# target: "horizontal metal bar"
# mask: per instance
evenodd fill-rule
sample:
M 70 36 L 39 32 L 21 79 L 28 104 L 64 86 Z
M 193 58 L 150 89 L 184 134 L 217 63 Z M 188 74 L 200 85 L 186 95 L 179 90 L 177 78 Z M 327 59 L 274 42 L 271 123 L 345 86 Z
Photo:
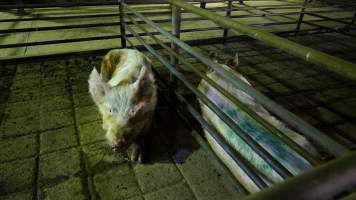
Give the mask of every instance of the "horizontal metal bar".
M 181 73 L 167 63 L 167 61 L 163 59 L 158 60 L 165 65 L 172 74 L 173 74 L 191 91 L 206 105 L 221 119 L 245 142 L 265 161 L 284 179 L 293 175 L 262 147 L 256 141 L 252 139 L 250 135 L 245 132 L 239 127 L 235 123 L 231 118 L 230 118 L 223 112 L 203 94 L 188 81 L 184 77 Z M 179 40 L 166 31 L 161 28 L 145 17 L 139 13 L 135 11 L 125 4 L 124 4 L 126 9 L 130 11 L 160 32 L 169 39 L 174 38 L 179 41 Z M 143 45 L 145 42 L 140 36 L 136 36 L 131 29 L 130 32 L 135 35 L 141 42 Z M 189 46 L 181 41 L 181 44 L 180 44 L 173 40 L 180 48 L 182 43 L 186 46 Z M 150 48 L 146 44 L 145 47 Z M 191 51 L 193 48 L 189 47 Z M 186 50 L 185 48 L 182 49 Z
M 304 134 L 315 141 L 329 153 L 335 156 L 339 156 L 344 155 L 350 151 L 314 127 L 304 121 L 292 113 L 276 103 L 255 89 L 233 76 L 228 72 L 206 58 L 198 52 L 196 52 L 191 48 L 173 37 L 169 38 L 178 44 L 182 48 L 200 60 L 205 64 L 215 70 L 221 77 L 225 77 L 227 81 L 235 87 L 244 91 L 258 102 L 264 106 L 293 127 L 299 132 Z M 179 6 L 196 14 L 206 17 L 223 26 L 226 27 L 237 30 L 242 30 L 241 32 L 255 39 L 263 41 L 269 41 L 267 43 L 278 48 L 281 44 L 285 47 L 280 49 L 287 50 L 292 49 L 295 54 L 304 55 L 307 49 L 307 58 L 310 59 L 312 53 L 316 52 L 316 51 L 277 36 L 267 32 L 254 29 L 219 15 L 207 12 L 203 9 L 197 8 L 179 0 L 171 1 L 173 0 L 166 0 L 169 2 L 177 6 Z M 322 62 L 324 63 L 328 61 L 332 62 L 331 64 L 336 62 L 329 60 L 335 58 L 337 63 L 340 59 L 322 53 L 316 53 L 317 55 L 313 57 L 313 60 L 318 60 L 325 57 L 328 58 Z M 353 64 L 349 64 L 352 66 L 347 65 L 351 70 L 356 72 L 356 68 L 352 69 Z M 159 32 L 165 33 L 164 29 Z M 347 62 L 342 60 L 341 63 Z
M 18 33 L 27 32 L 41 31 L 60 30 L 74 29 L 81 28 L 107 27 L 113 26 L 120 25 L 120 22 L 109 22 L 107 23 L 100 23 L 88 24 L 70 25 L 60 26 L 38 27 L 25 28 L 13 29 L 6 29 L 0 30 L 0 34 Z M 254 24 L 248 24 L 251 26 L 269 26 L 280 25 L 293 24 L 297 22 L 298 21 L 289 21 L 285 22 L 273 22 L 261 24 L 260 23 Z M 185 32 L 195 31 L 218 30 L 222 29 L 224 28 L 216 27 L 210 27 L 208 28 L 193 29 L 189 29 L 181 30 Z M 194 17 L 192 18 L 183 18 L 182 21 L 187 21 L 204 20 L 205 18 L 198 17 Z M 159 20 L 152 20 L 153 22 L 158 23 L 163 23 L 171 21 L 168 19 L 161 19 Z M 326 20 L 317 19 L 313 19 L 315 20 L 306 20 L 302 22 L 322 22 Z M 347 17 L 346 17 L 344 18 L 335 18 L 339 20 L 343 20 L 352 19 Z M 145 23 L 143 21 L 139 21 L 140 25 L 141 24 Z M 237 17 L 233 17 L 231 18 L 235 18 Z M 127 23 L 130 24 L 130 22 Z
M 118 1 L 98 1 L 96 2 L 65 2 L 45 3 L 25 4 L 16 4 L 0 5 L 0 10 L 6 10 L 13 9 L 26 8 L 24 9 L 33 8 L 40 8 L 61 7 L 70 7 L 91 6 L 100 6 L 117 5 Z M 133 4 L 162 4 L 167 3 L 163 0 L 126 0 L 126 3 Z M 221 0 L 187 0 L 187 2 L 221 2 Z
M 34 42 L 29 42 L 10 44 L 6 44 L 0 45 L 0 49 L 9 48 L 24 47 L 37 46 L 42 45 L 59 44 L 66 43 L 81 42 L 86 41 L 103 40 L 121 38 L 121 35 L 111 35 L 109 36 L 101 36 L 82 38 L 65 39 L 59 40 L 53 40 Z M 183 33 L 191 32 L 208 31 L 216 30 L 220 30 L 223 28 L 217 27 L 213 27 L 211 28 L 189 29 L 184 29 L 180 31 Z M 146 33 L 139 33 L 141 37 L 142 36 L 146 36 L 148 34 Z M 156 35 L 161 34 L 158 32 L 151 32 L 151 34 Z M 133 35 L 131 34 L 127 34 L 126 37 L 133 37 Z M 130 24 L 132 23 L 127 23 Z
M 156 37 L 148 32 L 144 27 L 139 24 L 131 17 L 127 16 L 131 21 L 135 25 L 141 29 L 142 31 L 147 33 L 156 43 L 160 45 L 169 53 L 174 56 L 178 59 L 180 63 L 184 65 L 190 69 L 202 79 L 204 80 L 222 94 L 234 104 L 250 115 L 254 119 L 273 134 L 275 137 L 279 138 L 282 142 L 286 144 L 293 150 L 309 161 L 313 166 L 321 164 L 321 162 L 313 157 L 309 152 L 307 152 L 283 133 L 270 124 L 264 119 L 258 115 L 247 106 L 245 106 L 242 102 L 232 95 L 222 87 L 208 77 L 207 78 L 206 74 L 198 70 L 189 63 L 186 59 L 175 52 Z
M 59 40 L 40 41 L 38 42 L 30 42 L 11 44 L 6 44 L 0 45 L 0 49 L 7 48 L 27 47 L 34 46 L 45 45 L 56 44 L 60 44 L 78 42 L 88 41 L 101 40 L 116 39 L 121 38 L 121 35 L 112 35 L 108 36 L 101 36 L 82 38 L 65 39 Z
M 346 22 L 336 18 L 333 18 L 325 16 L 315 13 L 305 12 L 305 14 L 321 18 L 327 21 L 332 21 L 348 25 L 349 23 L 350 22 Z M 350 19 L 353 17 L 351 16 L 351 17 L 345 19 Z
M 115 17 L 119 15 L 119 13 L 107 13 L 105 14 L 100 14 L 78 15 L 63 16 L 40 17 L 32 17 L 20 18 L 4 19 L 0 19 L 0 23 L 5 22 L 11 22 L 30 21 L 34 21 L 55 20 L 80 19 L 91 18 L 96 18 Z M 299 12 L 285 12 L 283 13 L 273 13 L 251 14 L 235 15 L 231 17 L 234 18 L 242 18 L 255 17 L 276 16 L 286 16 L 290 15 L 299 14 Z M 147 11 L 145 11 L 141 13 L 146 13 L 151 15 L 170 14 L 170 11 L 155 11 L 154 13 Z M 184 21 L 204 20 L 208 20 L 206 18 L 202 17 L 192 17 L 190 18 L 183 18 Z M 344 10 L 320 10 L 322 11 L 316 11 L 312 13 L 318 12 L 317 13 L 339 12 L 344 12 Z M 224 8 L 206 8 L 207 10 L 214 11 L 224 11 Z M 165 22 L 170 20 L 168 19 L 166 20 L 152 20 L 155 22 Z M 237 9 L 236 9 L 232 9 L 232 11 L 241 11 Z M 187 11 L 182 11 L 182 13 L 187 13 Z M 250 9 L 244 9 L 247 10 L 252 10 Z M 243 8 L 240 10 L 244 10 Z
M 69 29 L 84 28 L 101 27 L 112 26 L 116 26 L 120 25 L 120 22 L 101 22 L 103 23 L 84 24 L 57 26 L 38 27 L 25 28 L 7 29 L 2 29 L 0 30 L 0 34 L 14 33 L 29 32 L 40 31 L 59 30 Z
M 299 176 L 294 177 L 281 184 L 278 184 L 271 188 L 249 196 L 243 200 L 260 200 L 283 199 L 295 200 L 306 199 L 335 199 L 336 195 L 354 187 L 356 184 L 356 151 L 347 155 L 329 162 Z
M 61 20 L 73 19 L 92 18 L 97 18 L 112 17 L 116 17 L 120 14 L 118 13 L 108 13 L 104 14 L 98 14 L 80 15 L 74 15 L 64 16 L 60 16 L 52 17 L 54 16 L 48 17 L 32 17 L 20 18 L 4 19 L 0 19 L 0 23 L 7 22 L 11 22 L 30 21 L 38 21 Z

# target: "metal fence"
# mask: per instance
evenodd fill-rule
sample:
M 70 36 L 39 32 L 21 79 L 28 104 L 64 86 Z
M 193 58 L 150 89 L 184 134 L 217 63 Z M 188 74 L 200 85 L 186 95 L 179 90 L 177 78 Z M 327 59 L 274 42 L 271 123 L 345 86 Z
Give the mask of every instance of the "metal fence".
M 178 0 L 167 0 L 163 2 L 170 4 L 171 8 L 170 15 L 172 19 L 156 20 L 151 20 L 142 13 L 138 12 L 122 0 L 118 2 L 69 4 L 9 5 L 1 5 L 0 9 L 21 9 L 24 14 L 28 8 L 54 7 L 90 6 L 105 5 L 119 5 L 118 13 L 55 17 L 10 19 L 4 19 L 0 22 L 8 22 L 37 20 L 93 18 L 111 16 L 118 16 L 119 22 L 73 25 L 50 27 L 43 27 L 1 30 L 0 33 L 12 33 L 51 30 L 59 30 L 79 28 L 110 26 L 120 26 L 120 34 L 111 36 L 37 42 L 0 45 L 0 48 L 10 48 L 84 41 L 120 38 L 122 47 L 126 47 L 128 42 L 133 48 L 139 48 L 132 40 L 138 40 L 142 46 L 170 72 L 170 82 L 162 81 L 165 86 L 170 89 L 171 99 L 182 105 L 191 116 L 214 138 L 253 181 L 262 190 L 269 186 L 257 173 L 256 169 L 247 162 L 240 154 L 230 147 L 213 126 L 206 121 L 188 98 L 175 90 L 177 83 L 182 83 L 186 89 L 190 91 L 219 117 L 284 179 L 291 178 L 292 174 L 258 143 L 254 140 L 217 106 L 212 102 L 185 77 L 179 69 L 179 65 L 184 65 L 220 92 L 233 103 L 239 106 L 268 130 L 311 163 L 317 169 L 305 175 L 291 179 L 283 185 L 274 187 L 270 190 L 248 197 L 252 199 L 284 198 L 286 194 L 292 191 L 296 191 L 301 195 L 323 199 L 332 198 L 339 193 L 349 189 L 356 184 L 354 176 L 356 167 L 355 154 L 348 155 L 350 151 L 330 138 L 320 131 L 302 120 L 267 97 L 260 92 L 229 73 L 211 60 L 180 39 L 182 21 L 187 21 L 207 19 L 218 24 L 217 30 L 222 30 L 222 36 L 219 41 L 228 41 L 228 32 L 245 35 L 287 52 L 295 56 L 352 80 L 356 80 L 356 65 L 343 60 L 295 43 L 267 32 L 239 23 L 231 18 L 253 17 L 258 15 L 254 14 L 242 16 L 232 16 L 232 1 L 228 1 L 227 7 L 223 9 L 227 16 L 222 16 L 212 12 L 220 9 L 206 8 L 206 3 L 213 1 L 200 1 L 200 7 Z M 235 87 L 240 89 L 252 97 L 258 102 L 301 133 L 312 139 L 328 153 L 340 159 L 321 167 L 322 162 L 300 147 L 266 121 L 260 117 L 227 91 L 203 73 L 192 66 L 188 60 L 181 55 L 182 51 L 186 52 L 224 78 Z M 298 21 L 288 22 L 295 24 L 296 28 L 287 33 L 301 34 L 301 24 L 315 23 L 303 19 L 306 14 L 317 15 L 324 20 L 338 21 L 346 19 L 331 19 L 315 13 L 308 13 L 306 9 L 308 1 L 306 0 L 300 8 Z M 332 28 L 319 26 L 318 31 L 347 31 L 352 29 L 355 21 L 355 16 L 346 24 L 345 28 L 336 30 Z M 157 23 L 172 21 L 171 33 L 160 27 Z M 243 193 L 248 193 L 240 183 L 230 179 L 236 188 Z M 183 12 L 194 13 L 200 17 L 181 18 Z M 163 49 L 168 53 L 169 57 L 163 55 L 156 49 Z M 193 134 L 202 145 L 205 145 L 198 134 Z M 147 42 L 144 37 L 147 37 L 155 41 L 154 45 Z M 248 8 L 249 9 L 274 9 L 274 7 Z M 316 179 L 319 184 L 304 184 Z M 183 30 L 189 32 L 202 31 L 197 29 Z M 156 30 L 153 32 L 148 30 L 144 24 Z M 158 79 L 165 80 L 160 74 L 156 72 Z M 329 176 L 323 176 L 330 171 L 336 172 Z M 284 13 L 279 15 L 287 16 L 297 13 Z M 162 41 L 162 37 L 168 39 L 170 43 Z M 162 3 L 162 1 L 151 1 L 148 3 Z M 324 192 L 330 189 L 332 184 L 332 193 Z M 268 26 L 272 24 L 261 24 L 258 26 Z M 334 185 L 333 180 L 341 180 Z M 132 27 L 139 28 L 140 33 Z M 299 188 L 299 190 L 291 190 L 291 188 Z
M 330 138 L 295 115 L 282 107 L 252 87 L 248 85 L 184 42 L 179 40 L 182 8 L 187 12 L 191 12 L 213 21 L 224 28 L 224 36 L 228 30 L 242 32 L 249 36 L 294 55 L 319 66 L 332 71 L 335 66 L 341 71 L 345 70 L 345 73 L 336 72 L 354 80 L 356 65 L 346 61 L 300 45 L 266 32 L 255 29 L 232 20 L 179 0 L 167 0 L 172 6 L 172 28 L 170 33 L 142 14 L 120 0 L 121 19 L 125 19 L 125 23 L 121 23 L 122 33 L 128 32 L 145 47 L 147 51 L 165 67 L 171 73 L 170 82 L 162 81 L 173 95 L 191 115 L 217 142 L 254 182 L 261 190 L 268 187 L 266 180 L 262 179 L 255 168 L 226 142 L 213 126 L 206 121 L 189 99 L 175 90 L 177 81 L 181 82 L 187 90 L 191 91 L 198 99 L 206 105 L 221 119 L 282 177 L 286 179 L 291 178 L 292 174 L 246 132 L 242 129 L 217 106 L 212 102 L 187 79 L 179 69 L 180 64 L 186 66 L 199 77 L 207 82 L 235 104 L 251 115 L 277 137 L 305 158 L 314 166 L 319 166 L 322 162 L 311 155 L 281 133 L 270 124 L 256 114 L 231 94 L 200 71 L 194 68 L 188 60 L 181 55 L 182 51 L 188 53 L 218 74 L 235 87 L 241 89 L 301 133 L 309 137 L 330 154 L 336 157 L 342 157 L 346 155 L 353 159 L 355 155 L 348 155 L 350 151 Z M 347 162 L 344 167 L 348 169 L 342 172 L 338 170 L 332 176 L 322 177 L 325 168 L 335 169 L 342 162 L 350 159 L 344 158 L 339 161 L 318 168 L 306 175 L 286 183 L 288 186 L 283 185 L 259 195 L 248 197 L 254 199 L 267 199 L 271 197 L 285 198 L 286 193 L 294 191 L 290 188 L 299 188 L 297 197 L 309 197 L 316 199 L 334 198 L 334 196 L 352 187 L 355 183 L 355 179 L 342 179 L 354 172 L 355 162 Z M 133 27 L 137 28 L 144 32 L 170 56 L 164 56 L 148 43 Z M 130 43 L 131 47 L 136 47 L 131 38 L 121 37 L 122 44 Z M 138 20 L 155 29 L 159 34 L 151 34 Z M 234 182 L 235 187 L 244 193 L 248 193 L 239 182 Z M 163 42 L 157 35 L 163 36 L 171 41 L 170 45 Z M 317 185 L 302 185 L 312 180 L 319 181 Z M 338 185 L 333 183 L 334 179 L 344 183 Z M 331 193 L 325 193 L 329 188 L 331 184 L 333 188 Z M 319 192 L 312 192 L 314 187 Z M 195 135 L 198 141 L 200 136 Z

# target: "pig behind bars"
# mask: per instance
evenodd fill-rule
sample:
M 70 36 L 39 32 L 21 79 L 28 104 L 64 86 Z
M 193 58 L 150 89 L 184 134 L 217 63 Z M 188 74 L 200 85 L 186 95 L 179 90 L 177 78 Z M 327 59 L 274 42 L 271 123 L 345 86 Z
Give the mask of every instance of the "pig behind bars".
M 103 129 L 106 130 L 106 137 L 110 145 L 114 151 L 125 151 L 130 148 L 130 159 L 136 161 L 142 162 L 143 147 L 146 135 L 150 130 L 151 125 L 157 100 L 156 87 L 155 80 L 151 68 L 149 60 L 143 54 L 138 51 L 129 49 L 122 49 L 118 50 L 110 50 L 102 60 L 100 75 L 94 67 L 91 73 L 88 81 L 89 85 L 89 91 L 101 114 L 103 119 Z
M 297 153 L 275 137 L 265 128 L 240 108 L 234 104 L 213 87 L 203 80 L 198 85 L 199 90 L 205 94 L 207 98 L 220 108 L 228 116 L 243 130 L 248 134 L 294 175 L 301 173 L 311 168 L 311 164 Z M 200 102 L 203 117 L 212 125 L 213 125 L 222 137 L 236 150 L 259 171 L 262 179 L 269 180 L 269 184 L 273 184 L 283 180 L 279 174 L 255 152 L 236 134 L 209 108 L 204 103 Z M 303 148 L 317 157 L 318 154 L 314 147 L 306 140 L 306 138 L 287 127 L 286 125 L 273 116 L 262 106 L 255 102 L 253 98 L 241 90 L 235 87 L 231 84 L 227 82 L 214 72 L 208 72 L 207 76 L 246 105 L 261 117 L 271 124 Z M 206 138 L 216 153 L 224 162 L 234 175 L 250 192 L 254 192 L 258 191 L 258 187 L 253 182 L 214 139 L 206 132 Z M 238 64 L 238 56 L 236 55 L 234 60 L 229 60 L 226 65 L 221 64 L 220 66 L 236 76 L 247 84 L 251 85 L 245 77 L 235 71 Z

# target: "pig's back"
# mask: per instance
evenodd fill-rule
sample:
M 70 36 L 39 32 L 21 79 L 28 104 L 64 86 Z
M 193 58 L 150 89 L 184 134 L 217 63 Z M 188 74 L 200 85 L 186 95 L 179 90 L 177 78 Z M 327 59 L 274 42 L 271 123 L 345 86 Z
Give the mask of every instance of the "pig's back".
M 255 140 L 293 174 L 296 175 L 311 168 L 311 166 L 307 161 L 286 145 L 271 135 L 271 133 L 239 107 L 235 105 L 214 88 L 209 85 L 206 81 L 202 80 L 199 86 L 199 90 L 203 92 L 207 97 L 210 100 L 235 122 L 238 126 Z M 281 177 L 236 134 L 209 108 L 200 101 L 203 116 L 210 124 L 214 126 L 221 135 L 227 142 L 245 158 L 250 162 L 265 176 L 275 183 L 282 181 Z M 219 146 L 213 138 L 206 134 L 209 142 L 214 150 L 218 155 L 227 165 L 235 176 L 240 182 L 244 182 L 247 189 L 253 192 L 259 190 L 247 176 L 238 166 L 233 164 L 232 158 Z M 230 93 L 238 99 L 250 107 L 260 108 L 264 114 L 268 113 L 264 108 L 254 102 L 252 98 L 242 91 L 235 88 L 230 84 L 227 83 L 214 73 L 209 73 L 208 77 L 215 81 L 219 85 L 226 89 Z M 239 78 L 249 84 L 247 80 L 242 75 L 234 74 Z

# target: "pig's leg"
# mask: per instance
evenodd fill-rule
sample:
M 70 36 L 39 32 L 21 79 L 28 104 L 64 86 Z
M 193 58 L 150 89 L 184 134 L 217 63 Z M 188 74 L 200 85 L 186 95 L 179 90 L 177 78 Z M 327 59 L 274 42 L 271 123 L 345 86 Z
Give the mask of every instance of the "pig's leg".
M 144 150 L 143 146 L 141 142 L 136 142 L 132 144 L 130 148 L 129 156 L 131 161 L 142 163 L 144 160 Z
M 137 138 L 135 142 L 131 145 L 129 155 L 131 161 L 136 161 L 140 163 L 143 163 L 145 159 L 146 147 L 146 143 L 150 136 L 151 128 L 152 126 L 152 122 L 151 122 L 147 124 L 143 131 Z

